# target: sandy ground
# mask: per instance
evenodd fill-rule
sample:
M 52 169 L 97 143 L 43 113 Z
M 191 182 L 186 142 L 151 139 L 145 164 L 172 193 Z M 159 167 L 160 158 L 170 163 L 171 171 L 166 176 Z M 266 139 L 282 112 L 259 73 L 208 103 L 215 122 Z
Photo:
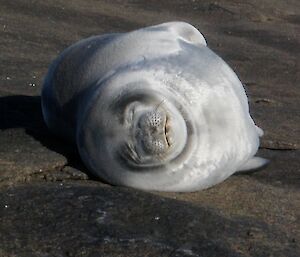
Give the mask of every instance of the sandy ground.
M 214 1 L 176 1 L 116 1 L 76 0 L 72 1 L 0 0 L 0 194 L 0 256 L 296 256 L 300 256 L 299 244 L 300 240 L 300 105 L 300 68 L 299 63 L 300 41 L 300 4 L 298 0 L 282 1 L 278 0 Z M 91 177 L 73 147 L 50 134 L 43 122 L 40 106 L 40 92 L 43 78 L 51 61 L 66 47 L 76 41 L 89 36 L 103 33 L 128 31 L 145 26 L 173 20 L 190 22 L 204 34 L 210 48 L 219 54 L 236 72 L 245 86 L 253 118 L 265 132 L 259 154 L 271 160 L 269 167 L 256 173 L 234 176 L 217 186 L 200 192 L 183 194 L 145 192 L 106 185 Z

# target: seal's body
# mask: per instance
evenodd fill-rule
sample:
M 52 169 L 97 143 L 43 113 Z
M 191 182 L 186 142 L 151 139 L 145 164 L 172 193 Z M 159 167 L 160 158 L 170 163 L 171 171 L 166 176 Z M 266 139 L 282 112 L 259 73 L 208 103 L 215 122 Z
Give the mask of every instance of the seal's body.
M 171 22 L 126 33 L 97 36 L 83 40 L 67 48 L 52 64 L 46 77 L 42 93 L 42 109 L 47 126 L 54 132 L 76 144 L 82 159 L 91 172 L 112 184 L 123 185 L 148 190 L 173 191 L 193 191 L 209 187 L 224 180 L 236 171 L 244 169 L 253 169 L 265 164 L 265 160 L 254 156 L 257 151 L 262 130 L 255 125 L 249 114 L 247 98 L 241 83 L 235 74 L 224 61 L 209 49 L 202 34 L 190 24 L 179 22 Z

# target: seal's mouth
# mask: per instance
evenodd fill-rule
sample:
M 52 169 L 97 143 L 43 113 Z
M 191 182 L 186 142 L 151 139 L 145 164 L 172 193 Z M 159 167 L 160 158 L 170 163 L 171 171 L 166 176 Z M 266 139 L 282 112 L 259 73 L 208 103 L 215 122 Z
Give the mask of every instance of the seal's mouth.
M 166 119 L 165 125 L 164 127 L 164 131 L 165 137 L 168 147 L 171 147 L 172 143 L 171 131 L 170 130 L 171 126 L 170 123 L 170 119 L 167 114 Z

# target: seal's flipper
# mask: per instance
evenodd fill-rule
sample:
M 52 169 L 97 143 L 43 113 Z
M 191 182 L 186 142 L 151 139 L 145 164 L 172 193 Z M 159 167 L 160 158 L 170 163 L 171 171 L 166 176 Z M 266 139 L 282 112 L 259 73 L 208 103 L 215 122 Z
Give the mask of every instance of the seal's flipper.
M 256 170 L 263 167 L 269 163 L 269 160 L 259 157 L 254 156 L 241 166 L 238 168 L 237 173 L 246 171 L 245 172 L 253 170 Z
M 258 126 L 254 126 L 256 127 L 257 134 L 258 132 L 259 137 L 262 137 L 264 135 L 264 131 L 260 128 Z
M 154 26 L 147 28 L 147 30 L 164 30 L 172 33 L 172 35 L 176 38 L 180 39 L 188 43 L 199 46 L 207 46 L 206 40 L 205 39 L 203 35 L 193 26 L 185 22 L 169 22 L 165 23 Z
M 196 28 L 189 24 L 184 22 L 169 22 L 171 23 L 167 23 L 169 27 L 169 29 L 179 36 L 182 40 L 186 41 L 189 43 L 200 46 L 201 45 L 205 46 L 207 45 L 206 41 L 204 37 Z

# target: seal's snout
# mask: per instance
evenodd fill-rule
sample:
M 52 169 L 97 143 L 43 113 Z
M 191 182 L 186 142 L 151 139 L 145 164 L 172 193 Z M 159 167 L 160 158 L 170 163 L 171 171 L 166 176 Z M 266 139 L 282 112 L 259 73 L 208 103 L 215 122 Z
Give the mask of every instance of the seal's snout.
M 169 132 L 169 128 L 167 129 L 167 116 L 164 112 L 156 110 L 148 111 L 141 116 L 139 122 L 139 126 L 141 131 L 140 135 L 142 139 L 143 148 L 146 153 L 150 154 L 158 155 L 166 153 L 170 145 L 168 138 L 167 132 Z

